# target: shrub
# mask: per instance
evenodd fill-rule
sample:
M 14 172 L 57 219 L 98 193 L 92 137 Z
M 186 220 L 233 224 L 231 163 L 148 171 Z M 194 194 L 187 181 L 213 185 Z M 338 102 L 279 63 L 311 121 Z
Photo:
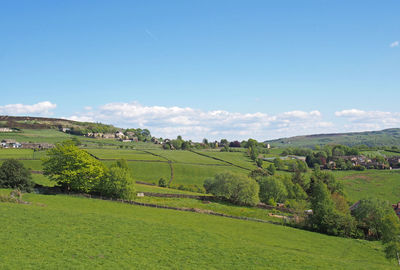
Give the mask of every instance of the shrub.
M 265 177 L 259 180 L 260 189 L 259 196 L 261 201 L 267 204 L 274 204 L 277 202 L 284 202 L 288 196 L 288 192 L 285 186 L 281 180 L 279 178 L 275 177 Z
M 204 187 L 207 192 L 219 197 L 225 198 L 233 203 L 240 205 L 256 205 L 259 201 L 258 195 L 259 187 L 256 181 L 247 177 L 243 175 L 228 172 L 217 174 L 214 178 L 205 180 Z
M 167 187 L 167 182 L 164 178 L 160 178 L 158 182 L 158 186 L 161 187 Z
M 33 189 L 33 185 L 31 173 L 20 161 L 13 159 L 9 159 L 4 161 L 0 168 L 0 187 L 7 188 L 15 188 L 24 191 L 31 192 Z
M 126 169 L 116 166 L 110 168 L 106 175 L 100 182 L 96 190 L 103 196 L 114 198 L 118 198 L 122 199 L 129 200 L 133 199 L 135 190 L 133 178 L 131 176 L 130 172 Z

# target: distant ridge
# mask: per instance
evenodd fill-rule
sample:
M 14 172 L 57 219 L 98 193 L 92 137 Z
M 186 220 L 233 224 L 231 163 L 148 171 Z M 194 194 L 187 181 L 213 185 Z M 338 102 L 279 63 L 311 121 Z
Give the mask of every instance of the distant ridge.
M 378 131 L 353 132 L 345 133 L 312 134 L 312 135 L 297 136 L 264 141 L 268 143 L 272 146 L 279 147 L 313 147 L 316 145 L 337 144 L 341 144 L 350 146 L 359 145 L 366 145 L 370 147 L 379 146 L 400 146 L 400 128 L 391 128 Z
M 116 130 L 117 128 L 112 125 L 108 125 L 99 123 L 85 122 L 74 121 L 66 119 L 56 118 L 43 117 L 21 116 L 14 116 L 0 115 L 0 127 L 4 128 L 25 129 L 60 129 L 64 128 L 79 129 L 83 129 L 95 126 L 106 130 Z

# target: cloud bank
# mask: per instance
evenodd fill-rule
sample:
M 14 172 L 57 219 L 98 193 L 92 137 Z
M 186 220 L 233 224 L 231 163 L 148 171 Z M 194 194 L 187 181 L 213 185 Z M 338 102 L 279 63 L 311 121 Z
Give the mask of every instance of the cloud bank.
M 297 110 L 274 114 L 269 114 L 260 112 L 250 113 L 231 112 L 223 110 L 212 110 L 208 111 L 186 107 L 145 106 L 137 102 L 115 102 L 96 107 L 85 106 L 81 112 L 68 116 L 58 116 L 66 119 L 89 122 L 99 122 L 113 125 L 124 128 L 148 128 L 156 137 L 173 138 L 180 134 L 186 139 L 197 141 L 207 138 L 211 140 L 218 140 L 224 138 L 231 140 L 241 140 L 251 138 L 259 140 L 273 139 L 299 135 L 357 131 L 378 130 L 387 128 L 400 127 L 400 112 L 376 111 L 367 111 L 354 108 L 337 111 L 332 115 L 325 116 L 318 110 L 307 111 Z M 57 105 L 46 100 L 32 105 L 18 104 L 0 105 L 0 115 L 12 115 L 51 116 Z
M 88 111 L 70 116 L 68 119 L 82 121 L 97 121 L 107 123 L 111 123 L 123 127 L 135 127 L 148 128 L 156 136 L 168 137 L 173 138 L 179 135 L 192 140 L 200 140 L 205 137 L 212 139 L 219 139 L 223 138 L 232 139 L 241 139 L 254 138 L 262 140 L 268 138 L 302 134 L 306 134 L 314 132 L 322 132 L 328 128 L 333 127 L 333 123 L 322 120 L 322 114 L 316 110 L 308 112 L 304 111 L 292 111 L 274 115 L 259 112 L 255 113 L 240 113 L 221 110 L 206 111 L 185 107 L 144 106 L 136 102 L 128 103 L 119 102 L 117 103 L 110 103 Z
M 371 111 L 365 111 L 357 109 L 349 109 L 335 112 L 335 116 L 342 118 L 348 121 L 345 126 L 347 129 L 360 130 L 376 130 L 400 126 L 400 112 Z
M 0 107 L 0 114 L 5 115 L 34 115 L 47 116 L 52 115 L 51 111 L 55 109 L 57 105 L 52 103 L 48 101 L 43 101 L 45 102 L 40 102 L 32 105 L 16 104 L 12 104 L 1 106 Z

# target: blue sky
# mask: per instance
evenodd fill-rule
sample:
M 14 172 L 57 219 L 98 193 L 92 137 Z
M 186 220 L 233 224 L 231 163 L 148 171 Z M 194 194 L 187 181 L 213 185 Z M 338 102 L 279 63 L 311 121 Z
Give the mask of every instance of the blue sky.
M 250 137 L 264 139 L 303 134 L 377 129 L 400 126 L 400 45 L 400 1 L 386 1 L 193 1 L 38 1 L 2 1 L 0 11 L 0 114 L 50 116 L 111 123 L 123 127 L 148 127 L 156 136 L 171 137 L 180 134 L 189 139 L 212 138 L 245 139 Z

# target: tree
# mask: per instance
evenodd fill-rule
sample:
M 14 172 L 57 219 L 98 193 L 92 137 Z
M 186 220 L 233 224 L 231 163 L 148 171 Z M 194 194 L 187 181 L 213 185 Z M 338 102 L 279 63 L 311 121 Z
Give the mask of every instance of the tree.
M 167 182 L 164 178 L 160 178 L 158 182 L 158 186 L 161 187 L 167 187 Z
M 373 239 L 380 240 L 385 237 L 388 238 L 388 235 L 385 234 L 385 229 L 388 225 L 385 223 L 391 219 L 385 219 L 385 217 L 390 216 L 395 216 L 395 213 L 392 208 L 389 202 L 382 200 L 374 198 L 360 200 L 357 208 L 353 212 L 354 217 L 355 217 L 359 224 L 359 226 L 367 230 L 368 230 L 367 236 Z
M 106 174 L 106 167 L 98 160 L 93 157 L 87 152 L 79 148 L 72 143 L 68 142 L 63 142 L 65 143 L 57 144 L 55 148 L 49 150 L 46 158 L 44 158 L 43 165 L 43 170 L 45 175 L 49 176 L 50 180 L 57 182 L 64 190 L 82 192 L 88 193 L 92 191 Z
M 319 179 L 315 179 L 312 188 L 312 193 L 310 199 L 312 207 L 313 213 L 309 219 L 311 227 L 315 230 L 320 232 L 334 235 L 345 236 L 353 236 L 356 230 L 356 224 L 354 219 L 349 213 L 345 213 L 337 211 L 335 203 L 332 198 L 327 186 L 324 182 Z
M 259 180 L 260 190 L 259 195 L 261 202 L 262 202 L 273 205 L 277 202 L 284 202 L 286 199 L 288 195 L 288 191 L 287 191 L 285 186 L 279 177 L 273 176 L 269 176 L 271 177 L 265 177 Z
M 34 184 L 33 185 L 31 172 L 26 168 L 24 166 L 20 161 L 13 159 L 8 159 L 3 162 L 0 168 L 0 187 L 5 188 L 14 188 L 24 191 L 31 192 L 33 188 Z
M 284 164 L 282 160 L 283 159 L 277 158 L 275 158 L 274 161 L 274 166 L 275 166 L 277 170 L 283 170 L 284 168 Z
M 215 175 L 215 177 L 211 179 L 207 179 L 204 183 L 204 187 L 207 193 L 210 193 L 218 197 L 224 198 L 236 204 L 241 205 L 256 205 L 259 201 L 258 195 L 259 191 L 259 187 L 256 181 L 245 176 L 240 174 L 235 174 L 230 172 L 226 172 Z
M 263 162 L 264 161 L 260 158 L 256 158 L 255 162 L 256 162 L 257 167 L 262 168 Z
M 268 168 L 267 167 L 267 171 L 271 174 L 269 175 L 274 175 L 276 171 L 275 165 L 274 164 L 270 164 Z
M 135 191 L 134 182 L 132 177 L 128 169 L 122 168 L 118 166 L 112 166 L 109 170 L 105 176 L 100 180 L 98 185 L 93 189 L 102 195 L 111 198 L 118 198 L 122 199 L 129 200 L 133 199 Z

